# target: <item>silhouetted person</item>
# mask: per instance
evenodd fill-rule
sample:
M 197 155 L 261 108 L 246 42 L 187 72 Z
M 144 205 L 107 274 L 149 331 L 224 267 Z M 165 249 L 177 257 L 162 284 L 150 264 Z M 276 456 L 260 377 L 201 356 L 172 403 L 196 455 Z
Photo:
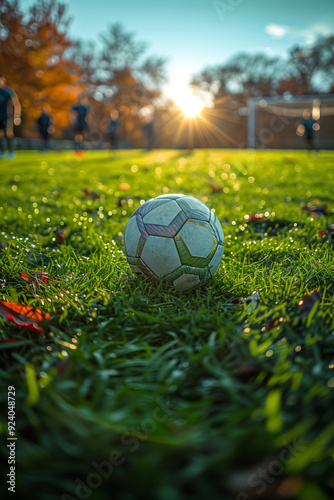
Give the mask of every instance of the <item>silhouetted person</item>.
M 75 117 L 74 127 L 75 133 L 75 149 L 80 149 L 85 135 L 88 129 L 88 124 L 87 119 L 90 112 L 91 108 L 86 97 L 84 96 L 80 96 L 79 101 L 71 107 L 71 112 Z
M 49 149 L 50 128 L 51 128 L 53 120 L 51 115 L 48 113 L 49 109 L 47 106 L 45 106 L 41 108 L 41 113 L 39 117 L 36 121 L 37 126 L 42 139 L 42 149 L 45 150 Z
M 120 123 L 119 119 L 119 115 L 118 111 L 115 109 L 111 111 L 109 120 L 108 121 L 108 126 L 107 131 L 109 138 L 110 147 L 113 151 L 114 150 L 118 148 L 118 128 Z
M 155 122 L 153 117 L 152 117 L 144 123 L 143 128 L 144 133 L 146 137 L 147 143 L 146 148 L 149 152 L 153 147 L 155 139 Z
M 5 149 L 3 143 L 3 138 L 5 138 L 7 143 L 8 155 L 10 159 L 14 159 L 14 152 L 12 139 L 13 135 L 13 124 L 18 125 L 21 123 L 21 105 L 14 91 L 5 85 L 6 81 L 4 75 L 0 73 L 0 159 L 4 156 Z
M 311 150 L 315 149 L 314 148 L 314 132 L 320 128 L 319 123 L 315 120 L 313 119 L 311 114 L 311 110 L 307 109 L 303 111 L 303 119 L 300 123 L 299 127 L 301 126 L 307 144 L 307 148 Z

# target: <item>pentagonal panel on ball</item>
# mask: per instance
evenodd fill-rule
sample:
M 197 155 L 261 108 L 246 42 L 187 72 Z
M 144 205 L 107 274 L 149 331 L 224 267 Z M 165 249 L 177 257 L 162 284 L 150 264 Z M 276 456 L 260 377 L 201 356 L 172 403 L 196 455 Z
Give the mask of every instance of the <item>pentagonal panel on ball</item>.
M 174 271 L 181 265 L 181 263 L 174 240 L 172 238 L 168 238 L 155 236 L 149 236 L 146 241 L 142 251 L 141 258 L 148 268 L 157 276 L 161 278 Z
M 136 218 L 130 218 L 126 226 L 124 238 L 125 252 L 127 256 L 135 257 L 139 242 L 141 237 L 141 233 L 137 225 Z
M 181 229 L 178 234 L 186 246 L 193 257 L 199 257 L 204 258 L 208 256 L 213 249 L 215 247 L 216 243 L 211 232 L 209 228 L 203 225 L 199 222 L 187 221 Z
M 161 206 L 158 206 L 151 211 L 143 217 L 144 224 L 152 224 L 168 226 L 173 220 L 181 211 L 181 209 L 175 201 L 171 200 L 166 203 L 161 204 Z

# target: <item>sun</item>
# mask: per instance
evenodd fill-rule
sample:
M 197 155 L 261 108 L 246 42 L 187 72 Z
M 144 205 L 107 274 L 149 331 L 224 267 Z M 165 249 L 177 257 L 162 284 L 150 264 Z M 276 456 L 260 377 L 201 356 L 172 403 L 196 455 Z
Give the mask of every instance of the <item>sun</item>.
M 183 89 L 178 91 L 174 98 L 176 103 L 184 115 L 188 118 L 194 118 L 200 115 L 201 112 L 204 107 L 204 103 L 201 98 L 196 95 L 188 88 Z
M 193 118 L 200 115 L 200 113 L 204 106 L 204 104 L 201 99 L 197 96 L 191 93 L 189 93 L 189 95 L 184 96 L 183 100 L 179 103 L 179 107 L 186 117 L 191 118 Z

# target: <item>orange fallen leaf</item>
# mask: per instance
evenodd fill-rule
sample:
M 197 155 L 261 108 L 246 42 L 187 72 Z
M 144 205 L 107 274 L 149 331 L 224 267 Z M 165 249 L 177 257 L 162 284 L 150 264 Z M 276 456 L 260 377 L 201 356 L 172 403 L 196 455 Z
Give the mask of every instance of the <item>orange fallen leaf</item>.
M 324 230 L 320 230 L 319 233 L 319 237 L 321 237 L 326 234 L 328 234 L 332 236 L 333 234 L 334 236 L 334 224 L 330 224 L 327 229 Z
M 100 195 L 93 191 L 89 189 L 83 188 L 82 187 L 82 192 L 84 193 L 86 197 L 89 197 L 95 200 L 100 198 Z
M 121 190 L 130 190 L 131 188 L 130 184 L 129 184 L 125 182 L 121 183 L 120 183 L 118 187 Z
M 50 314 L 48 313 L 43 314 L 41 310 L 33 307 L 15 303 L 15 302 L 0 301 L 0 315 L 7 321 L 15 323 L 16 325 L 25 327 L 37 331 L 42 334 L 44 334 L 44 331 L 41 325 L 45 320 L 50 319 Z
M 41 272 L 32 276 L 28 275 L 26 272 L 22 272 L 21 275 L 22 279 L 26 281 L 27 282 L 39 284 L 39 280 L 44 281 L 42 282 L 47 283 L 48 279 L 57 279 L 53 277 L 48 275 L 49 274 L 45 272 Z
M 248 221 L 260 220 L 264 218 L 266 216 L 262 213 L 255 213 L 257 214 L 248 215 L 248 214 L 243 217 Z

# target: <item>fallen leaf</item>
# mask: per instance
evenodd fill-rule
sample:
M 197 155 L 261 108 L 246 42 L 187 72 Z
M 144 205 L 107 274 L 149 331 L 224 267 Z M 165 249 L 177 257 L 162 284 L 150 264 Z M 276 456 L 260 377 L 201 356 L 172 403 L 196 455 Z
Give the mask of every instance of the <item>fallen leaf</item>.
M 325 234 L 334 235 L 334 224 L 330 224 L 327 228 L 328 229 L 322 230 L 320 230 L 319 233 L 319 237 L 321 237 L 325 235 Z
M 123 198 L 117 198 L 119 199 L 115 199 L 115 202 L 118 207 L 122 207 L 127 201 L 127 199 Z
M 129 184 L 125 182 L 121 183 L 120 183 L 118 187 L 121 190 L 130 190 L 131 188 L 130 184 Z
M 212 190 L 214 192 L 221 192 L 223 188 L 220 186 L 214 183 L 209 183 L 208 185 Z
M 308 294 L 304 295 L 298 304 L 299 309 L 300 317 L 304 317 L 308 315 L 312 309 L 315 303 L 321 300 L 322 295 L 320 291 L 317 290 L 319 289 L 314 289 Z
M 311 214 L 315 217 L 317 218 L 325 216 L 326 209 L 327 211 L 329 207 L 328 205 L 309 205 L 305 204 L 301 209 L 301 210 L 306 211 Z
M 0 301 L 0 315 L 6 320 L 14 323 L 19 326 L 22 326 L 26 328 L 32 329 L 44 335 L 44 331 L 41 325 L 44 321 L 50 319 L 50 314 L 48 313 L 43 314 L 41 310 L 33 307 L 15 303 L 15 302 Z
M 1 344 L 5 344 L 17 342 L 17 340 L 12 338 L 7 338 L 9 339 L 1 340 L 0 342 Z
M 77 157 L 81 157 L 85 156 L 85 152 L 81 150 L 74 152 L 74 156 Z
M 266 326 L 264 330 L 267 331 L 268 331 L 274 328 L 278 328 L 276 329 L 279 330 L 281 326 L 281 324 L 284 320 L 285 319 L 281 316 L 270 320 L 268 324 Z
M 35 275 L 31 276 L 26 273 L 27 272 L 22 272 L 21 275 L 22 279 L 23 279 L 27 282 L 33 283 L 40 284 L 40 281 L 44 281 L 42 282 L 47 283 L 48 279 L 57 279 L 52 276 L 48 275 L 48 273 L 44 272 L 36 273 Z
M 100 198 L 100 195 L 93 191 L 89 189 L 83 188 L 82 187 L 82 191 L 86 197 L 89 197 L 95 200 Z
M 66 237 L 66 230 L 64 229 L 59 230 L 56 234 L 57 238 L 60 243 L 63 243 Z
M 291 326 L 296 326 L 301 323 L 302 318 L 306 317 L 311 311 L 315 303 L 321 300 L 322 294 L 318 289 L 313 289 L 310 293 L 303 296 L 302 299 L 298 302 L 298 306 L 295 310 L 295 315 L 293 319 L 288 323 Z M 280 329 L 281 325 L 284 321 L 283 315 L 282 316 L 271 319 L 264 329 L 266 332 L 274 328 Z
M 255 214 L 249 215 L 247 214 L 244 216 L 245 220 L 250 221 L 254 221 L 259 220 L 264 218 L 266 216 L 262 213 L 257 213 Z

